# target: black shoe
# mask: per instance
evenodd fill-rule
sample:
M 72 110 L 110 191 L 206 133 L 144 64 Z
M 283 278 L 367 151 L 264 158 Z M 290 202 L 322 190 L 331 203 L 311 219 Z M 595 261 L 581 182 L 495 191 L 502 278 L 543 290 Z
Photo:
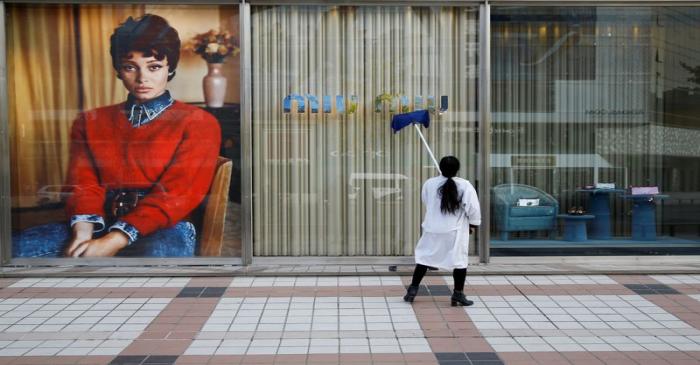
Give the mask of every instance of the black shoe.
M 454 306 L 469 306 L 473 305 L 473 301 L 467 299 L 462 291 L 459 291 L 455 290 L 451 298 L 451 305 Z
M 419 286 L 412 286 L 412 285 L 407 288 L 407 292 L 405 296 L 403 297 L 404 301 L 412 303 L 419 290 Z
M 438 269 L 437 267 L 427 266 L 428 270 L 433 271 L 439 270 Z

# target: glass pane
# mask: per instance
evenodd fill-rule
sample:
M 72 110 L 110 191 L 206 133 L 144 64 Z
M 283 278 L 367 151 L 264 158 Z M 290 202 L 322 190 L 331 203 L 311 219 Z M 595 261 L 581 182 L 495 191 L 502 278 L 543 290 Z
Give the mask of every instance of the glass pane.
M 615 8 L 611 7 L 497 7 L 492 12 L 493 125 L 491 167 L 492 181 L 492 255 L 700 253 L 700 149 L 700 41 L 700 8 L 660 7 Z
M 437 156 L 456 155 L 462 162 L 461 176 L 473 179 L 476 171 L 477 67 L 477 13 L 474 8 L 430 7 L 371 7 L 279 6 L 252 8 L 253 156 L 254 254 L 261 256 L 411 255 L 420 233 L 421 214 L 420 189 L 423 181 L 437 172 L 412 126 L 393 135 L 390 125 L 393 114 L 428 109 L 432 124 L 422 131 Z
M 86 5 L 43 5 L 7 4 L 9 110 L 11 130 L 13 257 L 109 256 L 146 257 L 240 256 L 240 190 L 239 113 L 238 8 L 234 6 Z

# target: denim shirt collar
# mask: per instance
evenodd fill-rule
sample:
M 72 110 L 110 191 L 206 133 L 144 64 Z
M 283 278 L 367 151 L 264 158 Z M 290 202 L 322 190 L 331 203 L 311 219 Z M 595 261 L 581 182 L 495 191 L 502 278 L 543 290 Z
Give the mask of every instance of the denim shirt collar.
M 166 90 L 163 94 L 142 104 L 138 104 L 133 96 L 130 93 L 125 104 L 125 109 L 126 115 L 132 126 L 136 128 L 146 124 L 154 120 L 159 115 L 174 103 L 174 99 L 170 95 L 169 91 Z

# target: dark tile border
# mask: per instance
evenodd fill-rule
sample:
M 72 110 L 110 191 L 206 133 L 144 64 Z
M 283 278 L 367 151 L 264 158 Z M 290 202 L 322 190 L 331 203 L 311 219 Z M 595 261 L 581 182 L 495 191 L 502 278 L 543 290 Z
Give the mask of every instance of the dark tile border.
M 184 287 L 178 294 L 176 297 L 179 298 L 186 298 L 184 297 L 193 298 L 219 298 L 223 296 L 228 287 Z
M 452 296 L 452 291 L 449 286 L 445 285 L 420 285 L 418 290 L 417 296 Z
M 203 292 L 205 288 L 203 287 L 185 287 L 178 293 L 177 298 L 190 297 L 199 297 L 199 295 Z
M 683 294 L 675 289 L 667 285 L 663 284 L 622 284 L 627 288 L 640 295 L 658 295 L 679 294 Z
M 200 296 L 201 297 L 206 297 L 210 298 L 214 297 L 218 298 L 222 297 L 224 293 L 228 288 L 226 287 L 205 287 Z
M 436 296 L 450 296 L 452 295 L 452 291 L 449 286 L 445 285 L 427 285 L 429 291 L 431 295 Z
M 174 365 L 177 360 L 179 356 L 172 356 L 156 355 L 152 355 L 147 358 L 142 364 L 143 365 Z
M 504 365 L 504 362 L 498 357 L 497 353 L 487 352 L 451 352 L 447 353 L 434 353 L 440 365 Z
M 469 360 L 473 361 L 501 361 L 501 360 L 496 353 L 488 352 L 469 352 L 465 354 Z
M 466 353 L 457 352 L 455 353 L 435 353 L 436 358 L 439 362 L 446 361 L 452 361 L 467 360 Z
M 148 356 L 137 356 L 131 355 L 133 356 L 118 356 L 113 359 L 109 364 L 110 365 L 141 365 L 143 362 L 147 357 Z

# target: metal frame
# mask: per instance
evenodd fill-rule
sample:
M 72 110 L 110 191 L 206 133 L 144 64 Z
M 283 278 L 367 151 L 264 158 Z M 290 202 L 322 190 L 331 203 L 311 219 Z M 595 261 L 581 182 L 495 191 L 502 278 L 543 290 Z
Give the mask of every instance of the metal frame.
M 240 41 L 241 57 L 241 119 L 241 133 L 242 183 L 242 213 L 243 217 L 242 248 L 242 261 L 244 265 L 252 265 L 253 257 L 253 208 L 252 187 L 253 181 L 252 164 L 253 158 L 252 153 L 253 149 L 252 142 L 252 102 L 251 27 L 251 14 L 250 4 L 243 1 L 239 6 Z
M 491 49 L 490 5 L 488 1 L 484 4 L 480 5 L 479 18 L 480 27 L 479 32 L 479 90 L 478 97 L 479 117 L 479 158 L 477 172 L 479 180 L 479 195 L 482 219 L 478 236 L 479 258 L 481 263 L 488 263 L 490 259 L 490 194 L 491 182 L 490 165 L 491 143 Z
M 11 249 L 11 210 L 10 212 L 11 201 L 10 152 L 8 100 L 8 90 L 6 43 L 6 24 L 5 3 L 0 1 L 0 262 L 3 266 L 8 263 Z

